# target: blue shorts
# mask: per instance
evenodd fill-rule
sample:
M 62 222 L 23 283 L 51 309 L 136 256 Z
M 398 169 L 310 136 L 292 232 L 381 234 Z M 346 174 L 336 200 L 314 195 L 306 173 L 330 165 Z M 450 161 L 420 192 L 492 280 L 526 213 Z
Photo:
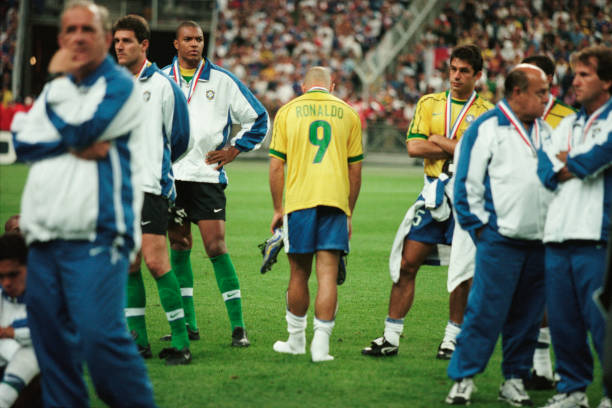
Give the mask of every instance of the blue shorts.
M 415 212 L 415 213 L 409 233 L 406 238 L 410 240 L 431 244 L 441 244 L 450 245 L 452 241 L 452 237 L 454 229 L 454 218 L 452 215 L 446 220 L 442 222 L 434 220 L 429 209 L 421 208 Z
M 316 207 L 292 212 L 286 215 L 285 223 L 285 251 L 288 253 L 314 253 L 320 250 L 338 250 L 348 253 L 349 248 L 348 241 L 348 227 L 346 214 L 338 208 L 325 206 Z

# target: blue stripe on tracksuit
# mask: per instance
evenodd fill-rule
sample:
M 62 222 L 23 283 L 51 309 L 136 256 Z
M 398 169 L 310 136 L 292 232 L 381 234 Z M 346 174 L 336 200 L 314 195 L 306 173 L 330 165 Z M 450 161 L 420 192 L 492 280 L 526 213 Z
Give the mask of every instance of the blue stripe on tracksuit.
M 594 292 L 602 286 L 606 260 L 606 246 L 602 243 L 596 244 L 592 241 L 569 241 L 562 243 L 546 243 L 546 288 L 547 310 L 555 312 L 547 314 L 556 358 L 556 370 L 562 379 L 557 385 L 558 392 L 565 393 L 584 389 L 593 381 L 593 360 L 588 341 L 588 332 L 590 332 L 593 343 L 601 362 L 603 361 L 605 324 L 603 316 L 592 298 Z
M 82 149 L 89 146 L 95 142 L 113 120 L 131 94 L 135 83 L 128 81 L 109 81 L 105 90 L 105 94 L 94 115 L 88 120 L 75 125 L 66 122 L 54 111 L 50 104 L 46 103 L 46 111 L 49 118 L 61 136 L 63 141 L 68 145 L 77 149 Z M 83 81 L 82 85 L 92 85 L 102 76 L 113 69 L 113 63 L 111 57 L 107 56 L 104 62 L 91 74 Z
M 469 377 L 484 371 L 500 334 L 502 338 L 503 357 L 502 370 L 504 378 L 525 378 L 529 372 L 544 307 L 544 248 L 540 241 L 517 240 L 504 237 L 486 225 L 477 241 L 475 272 L 461 331 L 457 338 L 457 344 L 447 370 L 448 376 L 455 381 Z
M 46 407 L 89 407 L 87 388 L 83 380 L 83 370 L 81 359 L 85 361 L 99 397 L 108 405 L 114 407 L 153 407 L 152 390 L 143 361 L 125 327 L 123 314 L 126 274 L 129 264 L 127 252 L 113 253 L 111 248 L 84 241 L 69 241 L 58 240 L 45 243 L 35 242 L 29 247 L 26 302 L 29 318 L 33 344 L 42 370 L 44 403 Z
M 561 379 L 557 385 L 557 390 L 562 393 L 585 389 L 593 380 L 593 359 L 588 342 L 588 332 L 601 361 L 603 357 L 605 322 L 593 299 L 594 292 L 601 287 L 605 271 L 606 255 L 606 243 L 610 226 L 610 208 L 612 197 L 612 98 L 602 106 L 598 117 L 585 134 L 585 128 L 589 116 L 584 109 L 563 119 L 550 138 L 543 139 L 543 147 L 538 153 L 538 175 L 542 183 L 548 188 L 556 192 L 550 204 L 545 228 L 547 301 L 549 325 L 556 358 L 556 367 Z M 567 157 L 567 167 L 576 177 L 563 182 L 557 182 L 556 174 L 565 165 L 555 156 L 561 151 L 568 150 L 568 144 L 572 147 Z

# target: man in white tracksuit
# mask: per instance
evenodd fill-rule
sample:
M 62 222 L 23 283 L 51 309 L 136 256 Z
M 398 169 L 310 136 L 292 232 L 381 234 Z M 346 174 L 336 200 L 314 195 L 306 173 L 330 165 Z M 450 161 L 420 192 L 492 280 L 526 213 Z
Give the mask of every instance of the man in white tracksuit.
M 20 226 L 28 243 L 28 287 L 26 298 L 29 325 L 41 372 L 44 405 L 51 407 L 89 406 L 88 390 L 83 377 L 83 364 L 87 363 L 89 373 L 98 396 L 111 407 L 153 407 L 155 403 L 145 366 L 125 326 L 124 311 L 125 282 L 130 260 L 140 246 L 140 213 L 142 205 L 141 177 L 142 173 L 141 94 L 135 81 L 107 55 L 112 37 L 108 12 L 104 7 L 85 0 L 68 3 L 62 15 L 59 42 L 60 48 L 51 60 L 49 72 L 60 76 L 47 84 L 29 112 L 15 117 L 12 124 L 15 150 L 19 159 L 31 164 L 21 202 Z
M 546 249 L 546 295 L 551 335 L 556 358 L 556 370 L 561 379 L 557 385 L 558 394 L 552 397 L 546 406 L 550 408 L 575 407 L 589 407 L 585 389 L 593 381 L 593 360 L 588 340 L 589 332 L 599 357 L 603 362 L 605 324 L 604 317 L 594 301 L 594 294 L 603 284 L 606 260 L 606 245 L 608 238 L 610 206 L 612 199 L 612 98 L 612 48 L 589 47 L 572 56 L 572 65 L 575 75 L 573 83 L 577 100 L 583 105 L 581 110 L 563 120 L 550 138 L 545 138 L 539 156 L 540 163 L 538 174 L 545 186 L 555 192 L 546 220 L 544 238 Z M 609 408 L 612 404 L 609 397 L 604 397 L 598 407 Z
M 492 110 L 479 117 L 463 136 L 454 184 L 454 202 L 459 224 L 469 232 L 476 244 L 476 264 L 473 284 L 468 301 L 463 328 L 457 339 L 457 346 L 448 367 L 448 376 L 455 381 L 445 401 L 450 404 L 468 404 L 474 387 L 472 377 L 484 370 L 500 334 L 503 340 L 503 356 L 502 369 L 505 380 L 500 387 L 499 398 L 513 405 L 532 405 L 521 380 L 529 373 L 536 338 L 544 307 L 544 248 L 541 242 L 545 212 L 550 193 L 543 188 L 536 175 L 537 161 L 536 152 L 542 137 L 548 137 L 551 131 L 549 126 L 540 119 L 548 99 L 548 83 L 542 70 L 529 64 L 521 64 L 513 69 L 505 80 L 505 98 Z

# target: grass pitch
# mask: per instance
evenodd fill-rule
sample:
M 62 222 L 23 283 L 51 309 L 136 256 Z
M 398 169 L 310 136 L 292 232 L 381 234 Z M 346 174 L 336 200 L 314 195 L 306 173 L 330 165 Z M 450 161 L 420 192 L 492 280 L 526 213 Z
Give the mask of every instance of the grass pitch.
M 362 188 L 354 216 L 347 280 L 339 289 L 339 308 L 336 325 L 331 338 L 330 353 L 336 358 L 332 362 L 313 364 L 309 355 L 297 356 L 280 355 L 272 351 L 272 343 L 287 338 L 284 299 L 288 278 L 288 262 L 283 252 L 279 256 L 279 262 L 265 275 L 260 274 L 261 257 L 257 245 L 268 237 L 272 209 L 267 180 L 267 163 L 239 160 L 228 166 L 230 184 L 227 190 L 227 244 L 240 278 L 245 321 L 252 346 L 246 349 L 230 348 L 230 326 L 210 263 L 206 258 L 199 233 L 194 227 L 194 249 L 191 257 L 195 276 L 195 305 L 202 339 L 191 343 L 193 362 L 190 366 L 167 367 L 156 357 L 146 362 L 159 407 L 373 407 L 441 407 L 452 382 L 446 377 L 447 362 L 434 359 L 448 316 L 448 299 L 445 267 L 423 267 L 418 275 L 415 302 L 405 321 L 405 328 L 399 355 L 392 358 L 378 359 L 362 356 L 359 351 L 382 333 L 389 295 L 388 255 L 398 224 L 422 187 L 422 171 L 418 168 L 364 166 Z M 0 166 L 0 222 L 19 211 L 19 202 L 27 171 L 24 165 Z M 473 405 L 483 407 L 508 406 L 497 400 L 498 387 L 502 380 L 498 346 L 485 373 L 474 378 L 478 390 L 473 396 Z M 166 345 L 157 339 L 169 331 L 152 277 L 145 272 L 149 337 L 155 354 Z M 594 384 L 587 390 L 592 405 L 596 406 L 601 397 L 601 371 L 597 365 Z M 530 392 L 536 406 L 542 405 L 553 391 Z M 307 341 L 312 340 L 312 306 L 308 318 Z M 310 288 L 313 305 L 317 282 L 313 273 Z M 92 407 L 104 407 L 92 391 Z

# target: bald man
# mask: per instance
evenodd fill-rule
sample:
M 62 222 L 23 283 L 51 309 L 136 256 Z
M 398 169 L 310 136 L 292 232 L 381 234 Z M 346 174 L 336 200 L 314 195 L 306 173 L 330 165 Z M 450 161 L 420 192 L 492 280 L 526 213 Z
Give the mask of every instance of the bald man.
M 271 225 L 271 231 L 283 226 L 285 250 L 288 254 L 291 272 L 287 296 L 286 318 L 288 326 L 289 337 L 287 341 L 277 341 L 273 347 L 275 352 L 293 354 L 305 354 L 305 331 L 307 323 L 306 316 L 309 305 L 308 281 L 311 273 L 313 256 L 316 253 L 316 270 L 318 289 L 315 305 L 314 334 L 311 346 L 312 361 L 317 362 L 333 360 L 329 353 L 329 339 L 334 326 L 337 301 L 337 278 L 340 255 L 349 251 L 348 243 L 351 233 L 351 218 L 361 185 L 361 164 L 363 157 L 360 120 L 356 112 L 345 102 L 331 95 L 334 86 L 329 69 L 314 66 L 308 70 L 302 85 L 303 95 L 284 105 L 277 113 L 270 149 L 270 186 L 274 209 Z M 284 206 L 283 199 L 285 164 L 287 168 L 287 182 Z
M 548 83 L 544 72 L 536 66 L 521 63 L 511 71 L 505 81 L 505 98 L 492 110 L 480 116 L 465 133 L 461 143 L 454 187 L 454 203 L 459 224 L 470 234 L 476 245 L 475 274 L 461 332 L 457 338 L 457 345 L 448 367 L 448 376 L 455 381 L 445 402 L 455 405 L 469 404 L 474 387 L 472 377 L 484 370 L 501 332 L 503 352 L 502 370 L 505 380 L 499 389 L 499 399 L 515 406 L 530 406 L 532 402 L 525 390 L 522 379 L 528 375 L 544 306 L 544 248 L 542 243 L 544 219 L 550 195 L 537 178 L 537 152 L 542 139 L 550 137 L 551 129 L 541 118 L 548 99 Z

